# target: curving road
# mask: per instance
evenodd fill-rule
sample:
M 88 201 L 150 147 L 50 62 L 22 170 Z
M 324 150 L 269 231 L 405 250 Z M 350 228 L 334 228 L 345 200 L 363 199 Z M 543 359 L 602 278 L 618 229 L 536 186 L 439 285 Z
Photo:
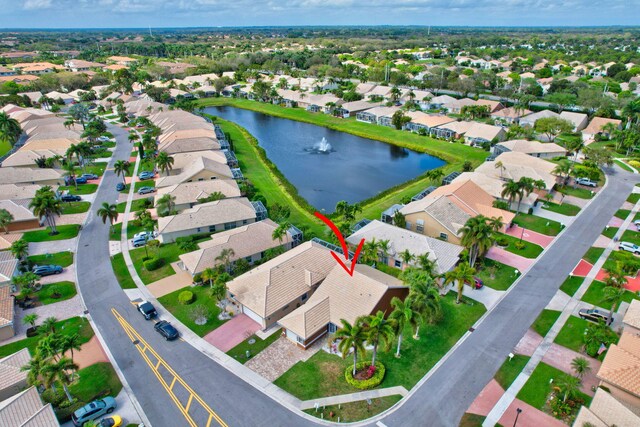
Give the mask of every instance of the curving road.
M 239 378 L 184 341 L 166 342 L 153 329 L 151 323 L 143 320 L 120 287 L 111 268 L 108 249 L 108 227 L 94 214 L 103 202 L 113 203 L 118 197 L 115 187 L 120 179 L 109 169 L 104 175 L 88 220 L 79 236 L 76 263 L 79 289 L 91 317 L 146 415 L 153 426 L 191 426 L 139 352 L 114 315 L 113 308 L 184 381 L 228 426 L 292 426 L 315 425 L 315 422 L 294 413 Z M 386 414 L 382 421 L 387 426 L 457 426 L 460 418 L 476 396 L 491 378 L 530 325 L 551 299 L 561 284 L 625 199 L 638 178 L 625 172 L 610 174 L 608 185 L 563 235 L 520 280 L 504 298 L 431 375 L 424 379 L 401 404 Z M 119 142 L 110 163 L 110 169 L 116 160 L 128 158 L 131 150 L 126 131 L 111 125 L 110 130 Z M 194 402 L 188 411 L 197 426 L 220 425 Z M 173 388 L 178 401 L 186 404 L 190 397 L 183 387 L 177 386 Z M 166 379 L 171 375 L 160 367 L 159 375 Z

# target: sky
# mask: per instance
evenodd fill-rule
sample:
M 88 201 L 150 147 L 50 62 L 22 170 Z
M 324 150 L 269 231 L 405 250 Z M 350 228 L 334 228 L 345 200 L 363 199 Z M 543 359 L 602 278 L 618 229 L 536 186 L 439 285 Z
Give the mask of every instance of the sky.
M 303 0 L 0 0 L 0 28 L 121 28 L 174 27 L 261 26 L 343 25 L 520 26 L 573 26 L 640 25 L 640 0 L 559 0 Z

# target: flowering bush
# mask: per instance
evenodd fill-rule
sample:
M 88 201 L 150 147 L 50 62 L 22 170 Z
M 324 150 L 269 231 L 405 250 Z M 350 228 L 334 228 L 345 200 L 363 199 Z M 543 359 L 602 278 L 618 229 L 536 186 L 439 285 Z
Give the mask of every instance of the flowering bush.
M 356 366 L 356 372 L 360 372 L 364 370 L 364 375 L 365 379 L 360 379 L 354 378 L 352 373 L 353 365 L 347 366 L 345 370 L 345 380 L 351 385 L 362 390 L 372 389 L 380 384 L 384 378 L 385 372 L 385 368 L 383 364 L 379 362 L 376 362 L 375 366 L 371 366 L 371 361 L 364 361 L 358 363 Z

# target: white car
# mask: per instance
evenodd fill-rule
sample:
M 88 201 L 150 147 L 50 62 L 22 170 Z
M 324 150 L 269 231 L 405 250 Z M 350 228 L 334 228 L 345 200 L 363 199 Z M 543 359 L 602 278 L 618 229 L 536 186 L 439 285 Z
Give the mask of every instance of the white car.
M 629 242 L 620 242 L 619 247 L 620 250 L 631 252 L 635 254 L 640 254 L 640 246 L 633 244 Z
M 633 221 L 635 222 L 633 222 L 635 226 L 639 229 L 640 229 L 640 219 L 636 220 Z
M 145 238 L 148 240 L 155 239 L 153 238 L 157 237 L 157 232 L 153 231 L 144 231 L 142 232 L 136 233 L 133 238 L 133 240 L 142 239 L 140 238 Z
M 593 188 L 597 187 L 597 183 L 593 181 L 588 178 L 582 177 L 583 178 L 578 178 L 576 179 L 576 183 L 584 186 L 595 187 Z

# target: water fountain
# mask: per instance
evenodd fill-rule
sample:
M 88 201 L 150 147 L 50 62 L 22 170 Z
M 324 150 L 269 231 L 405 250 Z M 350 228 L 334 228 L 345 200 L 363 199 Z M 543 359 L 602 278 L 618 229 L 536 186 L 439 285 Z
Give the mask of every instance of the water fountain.
M 313 147 L 307 150 L 308 151 L 314 154 L 329 154 L 329 153 L 334 151 L 330 143 L 329 144 L 324 136 L 321 141 L 316 143 Z

